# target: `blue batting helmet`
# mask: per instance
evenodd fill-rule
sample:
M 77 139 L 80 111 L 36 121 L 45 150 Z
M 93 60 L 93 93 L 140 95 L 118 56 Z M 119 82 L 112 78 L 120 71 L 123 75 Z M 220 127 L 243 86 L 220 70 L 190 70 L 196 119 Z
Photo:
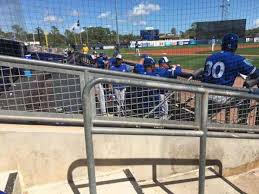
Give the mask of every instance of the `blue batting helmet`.
M 148 54 L 143 54 L 139 57 L 144 58 L 148 57 Z
M 168 58 L 167 57 L 163 57 L 159 59 L 158 63 L 161 64 L 165 64 L 163 63 L 169 64 L 170 62 Z
M 222 40 L 222 50 L 226 51 L 230 51 L 235 52 L 238 46 L 238 42 L 239 38 L 238 35 L 237 35 L 233 33 L 228 33 L 230 34 L 225 35 Z
M 144 58 L 144 63 L 143 61 L 144 68 L 152 66 L 154 66 L 156 62 L 155 61 L 152 57 L 148 57 Z

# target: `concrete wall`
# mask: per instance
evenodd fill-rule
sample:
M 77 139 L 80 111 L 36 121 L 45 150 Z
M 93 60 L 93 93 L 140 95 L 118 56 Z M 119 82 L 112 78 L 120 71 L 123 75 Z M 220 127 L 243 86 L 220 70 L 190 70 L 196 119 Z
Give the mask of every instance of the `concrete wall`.
M 38 126 L 0 124 L 0 140 L 1 144 L 0 149 L 0 171 L 14 170 L 16 169 L 21 173 L 26 188 L 38 184 L 43 184 L 51 182 L 55 182 L 67 179 L 67 175 L 71 173 L 72 177 L 87 176 L 86 168 L 80 165 L 85 165 L 85 147 L 83 133 L 83 128 L 77 127 Z M 152 166 L 157 168 L 158 176 L 166 176 L 173 173 L 188 171 L 197 168 L 197 163 L 199 143 L 199 138 L 167 137 L 139 136 L 125 136 L 95 135 L 94 138 L 95 157 L 97 158 L 97 174 L 101 174 L 109 172 L 115 169 L 130 167 L 133 173 L 138 180 L 152 178 Z M 209 139 L 207 148 L 208 152 L 207 156 L 209 164 L 220 166 L 221 163 L 224 169 L 228 170 L 259 160 L 259 151 L 258 140 L 211 139 Z

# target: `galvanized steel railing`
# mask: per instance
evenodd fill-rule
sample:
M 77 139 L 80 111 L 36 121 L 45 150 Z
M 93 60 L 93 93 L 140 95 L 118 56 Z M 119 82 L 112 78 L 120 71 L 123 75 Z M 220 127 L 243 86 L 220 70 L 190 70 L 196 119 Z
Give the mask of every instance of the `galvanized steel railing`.
M 236 138 L 259 139 L 259 131 L 256 118 L 258 113 L 257 106 L 259 96 L 248 93 L 249 90 L 205 84 L 180 80 L 168 79 L 115 72 L 71 65 L 39 61 L 27 60 L 19 58 L 0 56 L 1 66 L 20 68 L 32 71 L 32 75 L 30 75 L 23 81 L 19 76 L 15 83 L 10 83 L 12 89 L 8 91 L 4 90 L 3 94 L 7 95 L 11 92 L 15 91 L 12 97 L 13 104 L 17 105 L 18 110 L 14 110 L 10 108 L 6 110 L 0 109 L 0 118 L 1 122 L 29 122 L 52 123 L 76 125 L 85 125 L 85 130 L 86 150 L 88 166 L 88 173 L 90 192 L 92 194 L 96 194 L 95 169 L 92 134 L 108 134 L 143 135 L 183 136 L 200 138 L 199 191 L 200 194 L 204 193 L 205 172 L 206 160 L 206 145 L 207 137 L 222 138 Z M 119 104 L 121 109 L 125 107 L 126 113 L 121 115 L 113 106 L 113 111 L 108 110 L 108 114 L 103 115 L 99 114 L 100 103 L 93 93 L 95 93 L 95 85 L 110 85 L 109 90 L 116 84 L 121 84 L 132 90 L 133 86 L 139 89 L 133 91 L 142 94 L 142 92 L 149 95 L 151 90 L 152 96 L 134 95 L 130 100 L 133 104 L 127 104 L 127 98 L 124 105 Z M 25 101 L 26 97 L 33 97 L 33 95 L 25 95 L 26 92 L 34 92 L 35 88 L 41 103 L 38 109 L 27 109 Z M 160 113 L 160 106 L 165 103 L 165 98 L 161 99 L 159 91 L 162 91 L 166 98 L 168 96 L 172 97 L 169 104 L 171 117 L 166 119 L 162 119 Z M 63 104 L 68 109 L 62 110 L 55 110 L 57 103 Z M 52 79 L 41 79 L 41 81 L 37 81 L 37 77 L 45 76 L 49 73 Z M 182 116 L 177 117 L 176 113 L 182 111 L 188 118 Z M 139 107 L 144 110 L 139 114 L 135 114 Z M 148 104 L 144 99 L 155 99 Z M 243 119 L 246 123 L 238 122 L 239 118 Z M 102 126 L 102 128 L 93 128 L 93 126 Z M 249 111 L 244 113 L 244 107 Z M 79 108 L 82 103 L 84 104 L 81 109 Z M 34 82 L 31 76 L 35 76 Z M 82 92 L 78 95 L 78 90 Z M 220 103 L 223 98 L 224 103 Z M 76 101 L 72 103 L 71 99 Z M 80 115 L 83 111 L 83 117 Z M 16 87 L 17 91 L 12 88 Z M 141 99 L 140 103 L 137 99 Z

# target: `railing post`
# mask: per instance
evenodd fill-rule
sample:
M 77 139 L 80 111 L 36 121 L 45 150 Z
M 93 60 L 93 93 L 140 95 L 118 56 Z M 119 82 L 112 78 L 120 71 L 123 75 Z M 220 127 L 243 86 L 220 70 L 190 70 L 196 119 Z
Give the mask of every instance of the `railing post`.
M 200 128 L 204 133 L 203 136 L 200 137 L 200 149 L 199 168 L 199 194 L 204 194 L 205 186 L 205 178 L 206 160 L 206 152 L 207 134 L 207 127 L 208 109 L 208 92 L 204 92 L 206 93 L 202 94 L 201 109 Z
M 91 92 L 92 86 L 86 83 L 86 85 L 83 91 L 82 101 L 83 106 L 84 126 L 85 138 L 86 150 L 87 162 L 88 170 L 88 174 L 89 186 L 90 194 L 95 194 L 97 193 L 96 188 L 95 166 L 94 156 L 93 141 L 92 135 L 93 122 L 93 113 L 96 111 L 92 109 L 94 107 L 92 103 L 93 95 L 92 97 Z M 88 72 L 85 72 L 85 75 L 89 75 Z M 90 80 L 86 79 L 87 82 L 89 83 Z
M 195 96 L 195 123 L 198 125 L 200 125 L 201 115 L 201 106 L 202 102 L 201 104 L 202 98 L 202 94 L 196 93 Z

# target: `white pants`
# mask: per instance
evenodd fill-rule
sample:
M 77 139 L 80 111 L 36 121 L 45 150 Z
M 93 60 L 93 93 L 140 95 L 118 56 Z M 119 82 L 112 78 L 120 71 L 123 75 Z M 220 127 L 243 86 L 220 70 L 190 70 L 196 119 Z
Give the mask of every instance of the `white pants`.
M 139 56 L 140 56 L 140 51 L 137 47 L 135 50 L 135 54 Z
M 161 119 L 165 119 L 164 120 L 168 119 L 168 99 L 166 99 L 166 95 L 164 94 L 160 94 L 160 103 L 162 103 L 161 106 L 162 111 L 162 115 Z
M 120 116 L 121 112 L 123 116 L 125 114 L 124 112 L 124 108 L 125 96 L 126 88 L 125 88 L 121 90 L 117 89 L 114 89 L 117 103 L 117 111 Z
M 97 97 L 100 103 L 101 114 L 105 114 L 106 112 L 105 98 L 104 93 L 104 89 L 102 84 L 100 83 L 96 85 L 95 86 L 95 90 L 97 94 Z
M 215 43 L 213 43 L 211 49 L 211 51 L 214 51 L 215 47 Z

